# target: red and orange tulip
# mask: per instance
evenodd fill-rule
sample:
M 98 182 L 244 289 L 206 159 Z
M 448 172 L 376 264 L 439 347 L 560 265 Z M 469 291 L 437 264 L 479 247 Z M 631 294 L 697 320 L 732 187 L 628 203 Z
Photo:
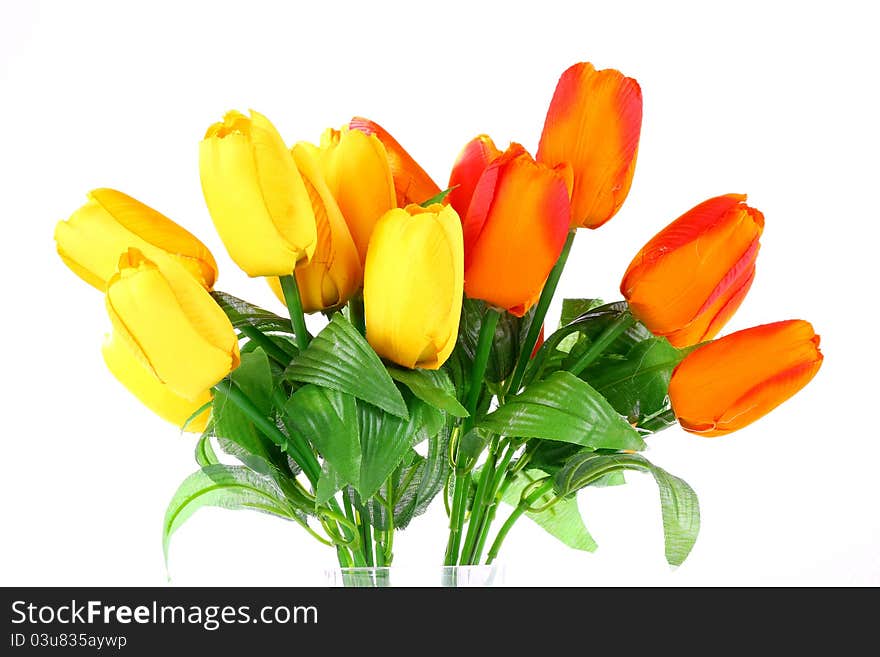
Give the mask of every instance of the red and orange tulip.
M 798 392 L 814 377 L 821 365 L 823 356 L 819 349 L 820 339 L 809 322 L 801 320 L 789 320 L 751 328 L 731 334 L 691 352 L 674 371 L 669 386 L 671 403 L 682 427 L 689 432 L 708 437 L 720 436 L 742 428 L 762 417 Z
M 609 220 L 621 207 L 630 189 L 636 162 L 642 117 L 642 99 L 640 87 L 636 81 L 613 69 L 597 70 L 589 63 L 578 63 L 566 70 L 560 78 L 548 110 L 537 154 L 537 160 L 550 166 L 568 163 L 573 167 L 574 179 L 572 195 L 572 226 L 597 228 Z
M 471 145 L 465 148 L 451 177 L 462 181 L 462 190 L 473 189 L 472 197 L 468 201 L 463 193 L 457 203 L 467 202 L 467 212 L 463 220 L 465 252 L 465 292 L 468 297 L 484 300 L 521 317 L 538 299 L 548 275 L 559 257 L 570 226 L 569 188 L 571 172 L 566 167 L 552 168 L 536 162 L 519 144 L 512 144 L 505 153 L 497 157 L 473 180 L 478 170 L 467 153 L 474 150 Z
M 441 191 L 438 186 L 424 170 L 394 138 L 383 128 L 373 121 L 360 117 L 354 117 L 350 122 L 349 127 L 353 130 L 357 130 L 370 135 L 375 135 L 384 146 L 387 153 L 388 162 L 392 172 L 397 199 L 397 206 L 402 208 L 412 203 L 420 204 L 438 195 Z
M 650 240 L 635 257 L 623 277 L 620 288 L 633 313 L 655 334 L 666 336 L 673 345 L 680 347 L 691 345 L 714 337 L 738 308 L 752 283 L 764 220 L 761 212 L 745 204 L 746 195 L 729 194 L 710 199 L 696 206 L 674 221 Z
M 478 181 L 480 177 L 487 167 L 502 154 L 488 135 L 480 135 L 470 141 L 461 151 L 453 167 L 447 187 L 451 190 L 447 198 L 449 202 L 461 217 L 466 217 L 469 205 Z

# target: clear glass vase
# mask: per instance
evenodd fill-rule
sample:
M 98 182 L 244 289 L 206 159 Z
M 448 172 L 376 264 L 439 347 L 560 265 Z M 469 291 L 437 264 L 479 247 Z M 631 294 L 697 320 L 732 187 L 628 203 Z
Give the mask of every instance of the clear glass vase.
M 444 566 L 432 568 L 386 567 L 357 567 L 328 569 L 326 573 L 327 583 L 329 587 L 366 587 L 370 588 L 383 587 L 498 587 L 504 585 L 504 570 L 499 564 L 469 566 Z

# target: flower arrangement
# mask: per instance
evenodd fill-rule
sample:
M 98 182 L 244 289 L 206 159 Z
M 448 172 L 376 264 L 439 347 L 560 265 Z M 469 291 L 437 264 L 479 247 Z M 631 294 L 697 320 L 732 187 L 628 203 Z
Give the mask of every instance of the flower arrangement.
M 780 321 L 715 338 L 745 298 L 754 277 L 765 217 L 736 193 L 711 198 L 690 209 L 647 242 L 625 270 L 620 287 L 624 300 L 564 299 L 559 328 L 546 331 L 545 317 L 578 230 L 599 228 L 617 213 L 629 192 L 636 163 L 642 116 L 640 85 L 619 72 L 578 62 L 559 78 L 535 157 L 515 142 L 502 151 L 484 134 L 465 144 L 443 191 L 394 138 L 379 125 L 362 117 L 324 133 L 318 145 L 300 141 L 290 149 L 265 115 L 232 111 L 209 128 L 200 146 L 199 163 L 204 198 L 217 231 L 234 262 L 250 277 L 263 277 L 290 312 L 286 318 L 213 288 L 219 271 L 211 253 L 196 237 L 152 208 L 116 190 L 99 189 L 54 232 L 59 255 L 75 274 L 104 293 L 112 330 L 102 348 L 107 367 L 144 405 L 183 430 L 200 434 L 194 452 L 199 469 L 180 485 L 166 512 L 163 537 L 166 559 L 171 535 L 193 512 L 206 505 L 262 511 L 291 521 L 336 552 L 341 567 L 391 565 L 396 531 L 404 529 L 440 495 L 449 515 L 449 541 L 436 552 L 445 565 L 492 563 L 514 523 L 524 515 L 574 549 L 595 549 L 576 506 L 576 492 L 585 487 L 622 484 L 627 469 L 651 474 L 659 487 L 668 563 L 681 564 L 699 533 L 699 504 L 692 488 L 641 455 L 652 435 L 676 423 L 697 436 L 724 436 L 762 417 L 806 385 L 822 364 L 818 337 L 805 320 Z M 327 325 L 311 336 L 303 316 L 323 312 Z M 221 462 L 219 450 L 239 464 Z

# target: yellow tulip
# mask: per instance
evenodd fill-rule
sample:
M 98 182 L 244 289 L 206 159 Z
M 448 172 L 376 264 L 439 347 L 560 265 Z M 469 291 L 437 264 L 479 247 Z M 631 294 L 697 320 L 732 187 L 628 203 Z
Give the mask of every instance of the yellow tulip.
M 463 295 L 463 240 L 461 222 L 453 207 L 434 204 L 426 208 L 413 204 L 401 209 L 390 210 L 377 222 L 369 247 L 365 270 L 364 296 L 367 339 L 380 356 L 409 368 L 438 369 L 450 355 L 456 343 Z
M 59 222 L 56 226 L 54 237 L 59 255 L 72 271 L 85 281 L 103 292 L 109 279 L 115 272 L 120 255 L 130 248 L 136 248 L 151 259 L 160 260 L 166 255 L 181 264 L 205 287 L 211 289 L 217 277 L 217 265 L 210 251 L 193 235 L 160 213 L 124 193 L 111 189 L 95 189 L 88 194 L 88 202 L 73 213 L 68 220 Z
M 204 392 L 222 379 L 239 364 L 238 342 L 230 321 L 208 292 L 181 268 L 173 267 L 160 268 L 136 249 L 131 249 L 119 259 L 119 271 L 108 281 L 106 303 L 114 331 L 114 338 L 122 341 L 151 372 L 174 393 L 191 401 L 199 399 Z
M 315 249 L 317 237 L 314 215 L 307 191 L 290 152 L 278 132 L 266 117 L 252 110 L 249 118 L 235 111 L 225 114 L 224 120 L 211 126 L 200 146 L 200 174 L 204 197 L 215 226 L 232 259 L 250 276 L 281 276 L 291 274 L 299 263 L 310 259 Z
M 103 344 L 102 351 L 106 365 L 113 375 L 136 397 L 147 407 L 162 418 L 180 427 L 201 407 L 212 400 L 211 390 L 206 390 L 194 400 L 188 400 L 174 393 L 166 384 L 162 383 L 148 367 L 140 361 L 124 340 L 112 336 Z M 206 409 L 186 425 L 185 430 L 200 433 L 206 428 L 210 415 L 210 409 Z
M 343 305 L 358 291 L 362 283 L 362 269 L 359 255 L 340 210 L 321 173 L 318 161 L 319 151 L 313 144 L 299 143 L 291 150 L 309 195 L 316 220 L 318 238 L 316 249 L 310 262 L 297 268 L 295 274 L 304 312 L 308 313 L 321 311 Z M 281 302 L 286 303 L 278 277 L 266 279 Z
M 343 127 L 340 131 L 329 129 L 321 137 L 321 155 L 322 167 L 327 184 L 337 203 L 348 226 L 362 262 L 365 262 L 369 241 L 376 223 L 388 210 L 396 207 L 396 200 L 394 183 L 385 148 L 380 140 L 374 135 Z

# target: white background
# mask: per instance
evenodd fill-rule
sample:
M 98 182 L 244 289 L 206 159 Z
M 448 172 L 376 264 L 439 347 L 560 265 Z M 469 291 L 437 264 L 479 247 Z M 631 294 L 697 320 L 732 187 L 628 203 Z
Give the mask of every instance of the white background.
M 826 363 L 810 387 L 765 419 L 733 436 L 708 441 L 673 429 L 651 440 L 648 457 L 695 487 L 702 502 L 703 530 L 689 560 L 675 571 L 664 563 L 658 496 L 651 477 L 633 474 L 627 487 L 590 490 L 580 497 L 585 520 L 600 547 L 594 555 L 571 551 L 523 519 L 502 550 L 510 583 L 606 585 L 880 585 L 880 447 L 877 426 L 877 359 L 878 129 L 876 24 L 866 2 L 654 3 L 593 2 L 421 3 L 29 2 L 2 0 L 0 7 L 0 255 L 3 329 L 0 584 L 165 585 L 160 532 L 165 507 L 178 483 L 194 469 L 192 435 L 182 435 L 139 405 L 105 370 L 99 350 L 107 325 L 101 295 L 75 278 L 54 254 L 52 227 L 80 205 L 89 189 L 106 185 L 126 191 L 185 225 L 209 245 L 221 265 L 219 288 L 281 310 L 261 281 L 248 279 L 229 261 L 204 209 L 198 178 L 197 145 L 207 126 L 230 108 L 256 108 L 270 117 L 287 140 L 317 139 L 322 129 L 361 113 L 385 125 L 442 185 L 461 144 L 479 132 L 489 132 L 501 146 L 515 139 L 534 152 L 557 76 L 570 64 L 584 59 L 638 78 L 644 92 L 644 123 L 635 182 L 624 209 L 600 231 L 579 233 L 560 295 L 616 298 L 619 278 L 633 254 L 658 229 L 698 202 L 721 193 L 745 192 L 767 219 L 756 283 L 727 331 L 785 318 L 809 318 L 821 334 Z M 178 532 L 172 546 L 172 584 L 317 584 L 335 557 L 293 525 L 258 513 L 201 510 Z M 395 540 L 399 565 L 439 564 L 445 543 L 445 516 L 439 503 Z

